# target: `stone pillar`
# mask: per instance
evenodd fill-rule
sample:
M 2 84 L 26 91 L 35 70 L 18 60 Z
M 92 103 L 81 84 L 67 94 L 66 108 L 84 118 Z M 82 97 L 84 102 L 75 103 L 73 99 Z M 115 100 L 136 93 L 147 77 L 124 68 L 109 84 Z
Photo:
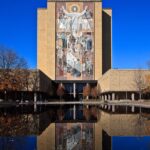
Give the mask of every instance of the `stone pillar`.
M 131 108 L 131 112 L 135 112 L 135 107 L 133 105 Z
M 38 111 L 37 110 L 37 104 L 34 104 L 34 112 Z
M 76 83 L 73 83 L 73 95 L 75 99 L 76 97 Z
M 126 105 L 126 115 L 128 111 L 128 107 Z
M 128 99 L 128 92 L 125 93 L 125 98 Z
M 104 100 L 104 96 L 102 94 L 101 98 L 102 96 L 102 100 Z
M 135 99 L 135 94 L 133 92 L 131 95 L 131 100 L 134 101 Z
M 112 100 L 115 100 L 115 93 L 112 93 Z
M 115 112 L 115 105 L 112 105 L 112 112 Z
M 73 108 L 73 120 L 77 119 L 76 118 L 76 105 L 74 105 Z
M 104 98 L 104 100 L 107 100 L 107 95 L 105 95 Z
M 108 100 L 112 99 L 111 98 L 110 94 L 108 94 Z
M 111 105 L 108 105 L 108 110 L 112 109 L 111 108 Z

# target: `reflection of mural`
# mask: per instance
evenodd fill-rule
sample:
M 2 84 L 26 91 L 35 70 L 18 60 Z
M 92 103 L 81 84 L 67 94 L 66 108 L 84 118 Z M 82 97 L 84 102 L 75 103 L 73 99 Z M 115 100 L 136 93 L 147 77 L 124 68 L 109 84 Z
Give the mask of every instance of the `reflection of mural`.
M 74 124 L 68 123 L 57 123 L 56 126 L 56 150 L 61 150 L 59 149 L 68 150 L 80 150 L 84 149 L 93 150 L 94 148 L 94 131 L 93 124 L 91 123 L 78 123 Z
M 67 3 L 57 3 L 57 27 L 56 52 L 56 56 L 57 60 L 56 65 L 57 70 L 56 73 L 56 79 L 59 80 L 76 80 L 74 79 L 80 80 L 84 79 L 85 80 L 89 80 L 93 79 L 94 65 L 94 31 L 94 20 L 93 16 L 94 16 L 94 5 L 95 4 L 86 2 L 84 3 L 79 3 L 83 5 L 79 5 L 78 4 L 71 3 L 70 7 Z

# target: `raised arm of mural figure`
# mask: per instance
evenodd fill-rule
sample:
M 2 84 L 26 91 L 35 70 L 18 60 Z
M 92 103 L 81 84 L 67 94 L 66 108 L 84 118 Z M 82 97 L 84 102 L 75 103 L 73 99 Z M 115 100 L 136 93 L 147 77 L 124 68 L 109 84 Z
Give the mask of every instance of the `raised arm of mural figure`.
M 81 12 L 80 16 L 84 15 L 86 12 L 88 8 L 88 6 L 85 6 L 85 9 Z
M 70 13 L 68 13 L 68 12 L 64 7 L 63 5 L 62 8 L 63 12 L 67 15 L 70 15 Z

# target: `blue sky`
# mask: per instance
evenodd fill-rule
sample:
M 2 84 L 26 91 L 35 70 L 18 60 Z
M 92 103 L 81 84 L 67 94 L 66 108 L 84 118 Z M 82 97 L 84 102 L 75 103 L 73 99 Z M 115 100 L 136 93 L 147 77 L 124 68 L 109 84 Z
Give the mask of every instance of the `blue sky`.
M 146 62 L 150 59 L 150 37 L 149 39 L 150 31 L 150 15 L 149 11 L 150 1 L 148 0 L 103 0 L 103 8 L 113 8 L 113 68 L 147 68 Z M 0 45 L 2 45 L 14 49 L 17 53 L 23 57 L 28 61 L 30 68 L 35 68 L 36 66 L 37 34 L 37 27 L 36 29 L 37 21 L 37 17 L 36 12 L 37 8 L 46 7 L 46 0 L 0 0 Z

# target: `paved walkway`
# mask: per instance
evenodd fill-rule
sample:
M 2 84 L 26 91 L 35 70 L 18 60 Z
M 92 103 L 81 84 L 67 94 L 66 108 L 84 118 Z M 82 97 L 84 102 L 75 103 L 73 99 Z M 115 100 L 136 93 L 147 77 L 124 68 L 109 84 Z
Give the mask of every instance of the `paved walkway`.
M 35 104 L 40 105 L 81 105 L 79 104 L 84 105 L 109 105 L 124 106 L 132 106 L 130 107 L 134 106 L 137 107 L 150 108 L 150 100 L 144 100 L 146 101 L 142 100 L 137 101 L 125 100 L 119 100 L 121 101 L 116 100 L 112 101 L 108 101 L 104 102 L 105 101 L 88 100 L 90 101 L 70 101 L 68 102 L 62 101 L 46 102 L 38 102 Z
M 131 106 L 146 108 L 150 108 L 150 100 L 140 100 L 136 101 L 126 100 L 118 100 L 120 101 L 116 100 L 110 101 L 92 100 L 78 101 L 67 101 L 69 102 L 64 101 L 60 101 L 56 100 L 58 101 L 54 101 L 48 102 L 50 101 L 42 102 L 37 101 L 36 103 L 32 102 L 23 102 L 19 103 L 13 102 L 0 102 L 0 107 L 6 106 L 19 105 L 109 105 L 122 106 L 126 106 L 133 107 Z

